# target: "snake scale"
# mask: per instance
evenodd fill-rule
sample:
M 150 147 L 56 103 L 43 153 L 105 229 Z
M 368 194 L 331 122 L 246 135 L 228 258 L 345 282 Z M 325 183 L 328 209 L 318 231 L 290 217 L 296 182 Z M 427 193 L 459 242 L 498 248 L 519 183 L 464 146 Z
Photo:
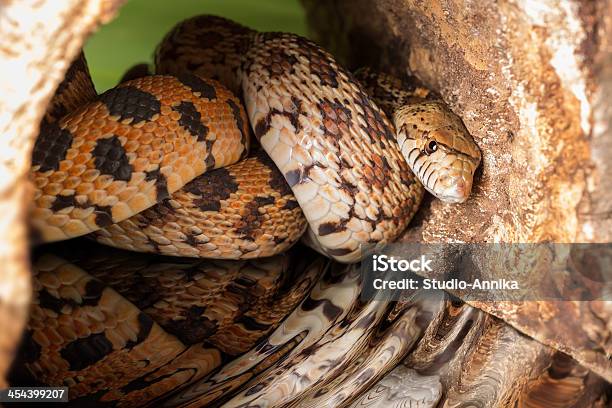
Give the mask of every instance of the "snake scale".
M 126 406 L 163 401 L 167 405 L 288 406 L 303 398 L 344 406 L 400 361 L 424 330 L 422 315 L 431 301 L 401 303 L 359 299 L 363 284 L 358 265 L 341 265 L 298 246 L 286 252 L 299 240 L 333 260 L 351 264 L 360 260 L 365 244 L 380 248 L 399 237 L 416 211 L 426 189 L 447 202 L 462 202 L 468 197 L 481 154 L 462 123 L 437 96 L 411 77 L 402 81 L 365 69 L 351 75 L 328 53 L 304 37 L 283 33 L 259 33 L 220 17 L 199 16 L 180 22 L 164 39 L 156 51 L 156 76 L 137 66 L 120 85 L 96 97 L 82 56 L 74 63 L 51 104 L 33 152 L 32 178 L 35 188 L 32 222 L 33 237 L 45 243 L 85 235 L 106 245 L 137 251 L 190 258 L 129 254 L 80 242 L 41 248 L 34 261 L 36 295 L 25 343 L 25 365 L 38 382 L 68 385 L 75 404 L 93 403 Z
M 164 40 L 157 53 L 157 71 L 166 75 L 146 76 L 125 82 L 42 130 L 34 149 L 32 173 L 36 188 L 33 225 L 46 242 L 105 229 L 97 234 L 104 243 L 176 255 L 218 257 L 266 256 L 282 250 L 295 241 L 299 228 L 276 231 L 252 227 L 263 216 L 278 210 L 294 210 L 298 203 L 308 223 L 306 239 L 312 247 L 342 262 L 358 261 L 364 244 L 380 248 L 400 235 L 417 209 L 424 191 L 415 174 L 419 176 L 426 187 L 448 201 L 466 200 L 481 155 L 464 126 L 440 101 L 428 100 L 429 92 L 418 86 L 407 92 L 412 100 L 422 93 L 417 104 L 403 99 L 395 115 L 397 138 L 391 123 L 355 79 L 318 46 L 298 36 L 280 33 L 257 33 L 224 19 L 206 17 L 190 19 L 176 27 Z M 238 221 L 239 212 L 221 213 L 221 201 L 239 190 L 232 177 L 219 177 L 218 196 L 193 198 L 195 188 L 186 188 L 183 201 L 173 194 L 206 171 L 232 164 L 245 156 L 249 145 L 247 123 L 251 124 L 257 139 L 286 180 L 295 199 L 247 194 L 242 199 L 254 217 Z M 224 79 L 218 72 L 224 70 L 236 77 L 228 82 L 230 90 L 240 83 L 248 115 L 247 120 L 235 95 L 218 83 L 205 78 Z M 172 195 L 173 199 L 168 205 L 176 217 L 161 209 L 129 219 Z M 288 190 L 274 174 L 272 188 L 286 197 Z M 199 207 L 210 219 L 189 215 L 189 207 Z M 201 48 L 214 50 L 226 58 L 200 52 Z M 197 63 L 210 57 L 212 66 Z M 149 221 L 166 217 L 163 225 Z M 387 100 L 394 99 L 391 86 Z M 231 202 L 223 208 L 236 209 Z M 261 185 L 251 189 L 261 192 Z

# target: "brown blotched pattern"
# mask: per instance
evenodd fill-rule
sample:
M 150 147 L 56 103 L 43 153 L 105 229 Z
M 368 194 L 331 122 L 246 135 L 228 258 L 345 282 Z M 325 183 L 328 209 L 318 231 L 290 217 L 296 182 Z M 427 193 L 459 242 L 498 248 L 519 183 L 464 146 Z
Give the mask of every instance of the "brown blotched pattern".
M 142 375 L 144 366 L 151 371 L 163 366 L 185 350 L 185 346 L 175 337 L 167 333 L 147 315 L 103 283 L 76 266 L 57 256 L 48 254 L 38 257 L 33 266 L 33 284 L 34 290 L 33 303 L 25 341 L 24 358 L 26 366 L 38 381 L 51 386 L 68 386 L 71 399 L 123 386 Z
M 58 244 L 49 252 L 37 256 L 34 266 L 35 297 L 31 320 L 22 347 L 20 358 L 37 381 L 47 385 L 68 386 L 71 400 L 76 406 L 107 403 L 115 406 L 140 406 L 203 377 L 229 359 L 245 352 L 278 326 L 309 292 L 327 268 L 330 261 L 304 248 L 300 254 L 288 254 L 252 261 L 213 261 L 145 255 L 110 249 L 77 239 L 69 244 Z
M 362 245 L 373 244 L 379 247 L 395 239 L 407 225 L 422 199 L 423 189 L 406 164 L 396 142 L 392 126 L 384 114 L 368 97 L 351 75 L 336 63 L 333 57 L 311 42 L 296 35 L 279 33 L 256 34 L 239 72 L 248 114 L 259 141 L 288 181 L 309 223 L 313 246 L 337 260 L 351 263 L 359 259 Z M 280 56 L 279 50 L 283 50 L 284 59 L 273 64 Z
M 303 256 L 309 256 L 309 260 L 300 260 L 287 253 L 273 257 L 244 261 L 212 260 L 158 257 L 99 247 L 91 245 L 85 245 L 87 256 L 66 254 L 67 258 L 97 279 L 104 281 L 167 331 L 188 345 L 206 342 L 229 355 L 236 355 L 245 351 L 266 333 L 274 328 L 279 321 L 296 306 L 322 269 L 323 258 L 303 249 Z
M 414 296 L 405 302 L 390 302 L 384 299 L 363 299 L 365 285 L 358 266 L 335 263 L 303 301 L 266 340 L 211 376 L 195 383 L 167 401 L 169 406 L 197 407 L 202 406 L 262 406 L 278 407 L 291 406 L 319 407 L 344 406 L 399 362 L 422 336 L 430 321 L 430 316 L 441 309 L 442 296 Z
M 278 170 L 264 152 L 259 150 L 252 156 L 236 164 L 209 172 L 195 179 L 165 201 L 126 220 L 95 232 L 93 236 L 98 242 L 117 247 L 143 252 L 221 259 L 249 259 L 270 256 L 285 251 L 297 242 L 306 229 L 306 220 L 291 191 Z
M 356 327 L 355 322 L 365 315 L 371 315 L 373 303 L 360 315 L 364 308 L 359 299 L 359 295 L 362 282 L 360 271 L 353 265 L 332 264 L 326 274 L 320 279 L 298 307 L 290 313 L 278 328 L 267 338 L 210 377 L 194 383 L 183 391 L 173 396 L 168 402 L 170 406 L 198 407 L 218 404 L 227 396 L 239 390 L 243 393 L 260 395 L 260 391 L 277 379 L 281 367 L 287 369 L 298 362 L 302 362 L 314 353 L 325 354 L 319 351 L 331 339 L 338 337 L 346 339 L 351 336 L 342 336 Z M 307 384 L 309 379 L 301 375 L 294 375 L 295 382 Z M 358 333 L 352 339 L 354 347 L 355 339 L 364 340 L 360 336 L 366 329 L 362 327 L 357 329 Z M 285 388 L 285 384 L 280 384 L 277 391 L 284 395 L 290 388 Z M 352 355 L 351 346 L 341 350 L 342 354 Z M 242 386 L 255 379 L 253 386 L 246 388 Z M 380 307 L 376 317 L 381 317 L 384 307 Z M 238 403 L 232 406 L 242 406 Z
M 43 120 L 44 125 L 56 122 L 68 113 L 91 101 L 97 96 L 93 82 L 90 76 L 84 53 L 82 51 L 71 65 L 66 73 L 65 77 L 58 87 L 48 107 Z
M 155 301 L 141 307 L 167 330 L 189 344 L 203 341 L 217 348 L 227 355 L 234 356 L 244 353 L 278 325 L 283 318 L 292 311 L 314 285 L 327 263 L 323 258 L 303 249 L 299 249 L 300 257 L 294 253 L 244 262 L 192 260 L 179 262 L 159 261 L 144 256 L 115 261 L 123 266 L 119 270 L 125 270 L 127 265 L 131 265 L 127 272 L 120 272 L 108 266 L 108 257 L 91 269 L 93 276 L 110 278 L 111 285 L 119 287 L 125 285 L 124 275 L 132 276 L 134 286 L 145 286 L 157 293 Z M 207 330 L 203 332 L 200 324 L 188 324 L 189 316 L 207 322 Z M 133 292 L 125 288 L 121 292 L 130 299 L 138 298 Z M 194 317 L 194 307 L 200 309 L 200 314 Z M 187 292 L 182 290 L 186 285 L 190 288 Z
M 413 76 L 406 76 L 400 79 L 389 75 L 383 75 L 368 68 L 361 68 L 354 73 L 355 78 L 361 83 L 367 92 L 385 112 L 391 118 L 398 107 L 409 103 L 418 102 L 425 100 L 442 100 L 439 95 L 424 86 L 419 79 Z
M 440 102 L 428 102 L 436 96 L 409 77 L 403 81 L 365 71 L 360 75 L 370 93 L 391 111 L 403 103 L 408 105 L 396 110 L 397 136 L 387 118 L 352 75 L 339 66 L 332 56 L 312 42 L 295 35 L 279 33 L 257 33 L 228 20 L 211 16 L 198 16 L 180 23 L 168 34 L 156 52 L 157 72 L 171 72 L 178 77 L 148 76 L 124 83 L 100 96 L 97 101 L 65 117 L 60 123 L 44 127 L 35 147 L 33 157 L 37 193 L 33 224 L 45 240 L 68 238 L 117 223 L 169 197 L 187 181 L 208 170 L 226 165 L 222 140 L 226 122 L 233 126 L 232 138 L 240 133 L 240 147 L 231 152 L 232 161 L 245 157 L 248 140 L 247 120 L 238 100 L 220 86 L 188 72 L 222 78 L 233 89 L 242 89 L 255 135 L 296 194 L 279 207 L 277 198 L 249 191 L 234 202 L 242 192 L 234 174 L 220 172 L 208 181 L 194 183 L 180 201 L 172 197 L 154 212 L 129 221 L 130 225 L 114 226 L 115 231 L 98 233 L 111 245 L 125 245 L 132 249 L 178 255 L 244 258 L 274 254 L 294 243 L 303 224 L 295 221 L 301 206 L 309 225 L 306 243 L 341 262 L 356 262 L 364 245 L 380 248 L 400 235 L 417 209 L 424 190 L 406 164 L 405 158 L 428 189 L 444 200 L 458 203 L 467 199 L 480 154 L 460 120 Z M 239 169 L 249 176 L 259 173 L 259 168 L 247 166 Z M 279 184 L 271 169 L 267 185 Z M 178 98 L 169 95 L 177 90 L 190 95 Z M 209 212 L 204 220 L 195 218 L 200 212 Z
M 70 113 L 58 122 L 43 126 L 34 148 L 32 174 L 35 190 L 32 224 L 44 241 L 52 241 L 79 236 L 126 219 L 156 204 L 207 170 L 237 162 L 247 149 L 245 119 L 238 123 L 234 109 L 226 101 L 233 100 L 236 105 L 240 101 L 218 83 L 185 74 L 178 78 L 166 76 L 148 76 L 126 82 L 104 93 L 96 100 Z
M 227 87 L 236 94 L 241 94 L 241 86 L 236 77 L 236 72 L 241 62 L 242 56 L 248 48 L 250 39 L 254 31 L 224 18 L 215 16 L 197 16 L 181 22 L 168 33 L 156 50 L 156 73 L 163 74 L 178 75 L 185 72 L 189 72 L 217 80 Z
M 279 33 L 259 33 L 227 20 L 212 16 L 198 16 L 177 25 L 158 48 L 156 58 L 158 72 L 177 72 L 192 71 L 223 80 L 226 85 L 242 93 L 254 133 L 289 183 L 310 225 L 305 241 L 317 250 L 343 262 L 353 262 L 359 259 L 361 246 L 381 246 L 397 237 L 407 225 L 419 205 L 425 188 L 445 202 L 463 202 L 469 198 L 474 174 L 480 162 L 480 151 L 462 122 L 437 95 L 426 88 L 413 76 L 399 78 L 365 69 L 356 73 L 363 87 L 352 75 L 337 64 L 333 57 L 315 44 L 296 35 Z M 395 129 L 377 104 L 393 117 Z

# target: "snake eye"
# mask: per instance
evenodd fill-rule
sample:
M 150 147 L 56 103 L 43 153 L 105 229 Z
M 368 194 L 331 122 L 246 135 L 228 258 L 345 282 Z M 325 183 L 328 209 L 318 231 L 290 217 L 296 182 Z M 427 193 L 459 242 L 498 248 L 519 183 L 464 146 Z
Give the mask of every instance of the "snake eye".
M 425 153 L 429 155 L 434 153 L 438 148 L 436 141 L 432 140 L 428 142 L 425 148 Z

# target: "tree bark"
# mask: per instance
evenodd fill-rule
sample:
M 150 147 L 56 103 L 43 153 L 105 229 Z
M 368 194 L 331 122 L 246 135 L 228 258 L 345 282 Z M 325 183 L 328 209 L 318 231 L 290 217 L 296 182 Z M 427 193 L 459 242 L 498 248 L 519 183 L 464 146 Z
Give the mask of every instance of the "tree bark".
M 81 48 L 85 39 L 100 24 L 110 20 L 123 0 L 68 0 L 62 1 L 46 0 L 0 0 L 0 36 L 3 40 L 0 49 L 0 70 L 4 77 L 0 84 L 0 132 L 2 139 L 0 162 L 0 262 L 0 365 L 0 389 L 6 386 L 5 375 L 9 367 L 26 320 L 31 294 L 26 218 L 31 195 L 31 188 L 28 179 L 32 147 L 46 106 L 69 65 Z
M 610 93 L 612 89 L 612 2 L 608 0 L 508 0 L 496 1 L 442 0 L 430 1 L 408 0 L 304 0 L 312 37 L 330 50 L 352 69 L 366 65 L 398 75 L 412 72 L 441 94 L 455 112 L 461 116 L 483 153 L 483 163 L 476 177 L 473 197 L 463 205 L 446 205 L 437 200 L 428 200 L 403 238 L 403 242 L 523 242 L 610 242 L 612 238 L 612 180 L 612 141 Z M 611 302 L 538 302 L 468 302 L 503 319 L 521 331 L 572 356 L 607 379 L 612 380 Z M 488 278 L 504 277 L 504 268 L 485 270 Z M 488 261 L 477 253 L 471 256 L 485 266 Z

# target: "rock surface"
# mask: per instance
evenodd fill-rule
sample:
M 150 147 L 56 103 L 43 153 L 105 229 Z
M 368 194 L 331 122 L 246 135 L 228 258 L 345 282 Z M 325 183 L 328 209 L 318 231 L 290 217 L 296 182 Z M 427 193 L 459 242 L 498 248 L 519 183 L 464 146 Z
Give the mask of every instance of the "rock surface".
M 612 109 L 606 97 L 612 89 L 612 52 L 610 48 L 612 33 L 612 4 L 609 0 L 587 1 L 541 0 L 426 1 L 410 0 L 303 0 L 308 16 L 312 38 L 333 52 L 351 69 L 366 65 L 399 75 L 412 72 L 441 94 L 455 112 L 461 116 L 483 152 L 483 164 L 477 173 L 473 197 L 463 205 L 447 205 L 429 199 L 404 238 L 403 242 L 610 242 L 612 238 L 612 194 L 611 167 L 612 148 L 611 127 Z M 558 303 L 539 301 L 524 303 L 492 302 L 471 302 L 476 306 L 503 319 L 521 331 L 572 356 L 607 379 L 612 381 L 611 302 Z M 486 269 L 487 278 L 504 277 L 504 269 Z

